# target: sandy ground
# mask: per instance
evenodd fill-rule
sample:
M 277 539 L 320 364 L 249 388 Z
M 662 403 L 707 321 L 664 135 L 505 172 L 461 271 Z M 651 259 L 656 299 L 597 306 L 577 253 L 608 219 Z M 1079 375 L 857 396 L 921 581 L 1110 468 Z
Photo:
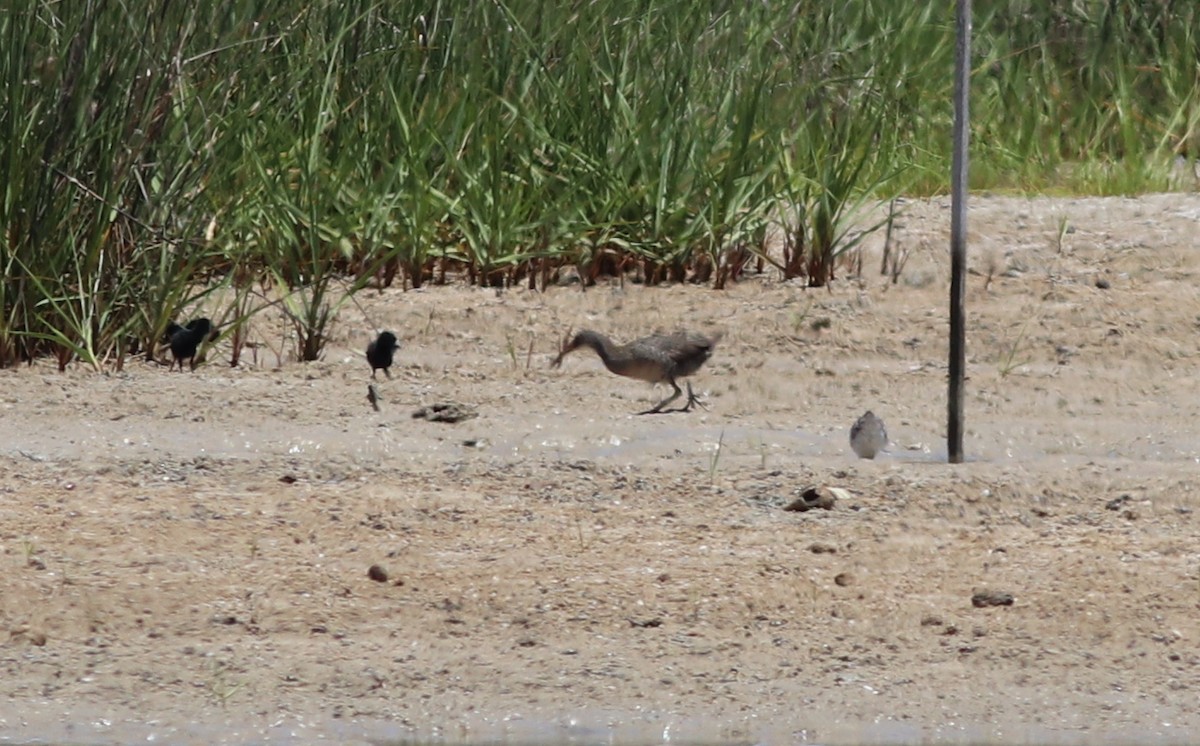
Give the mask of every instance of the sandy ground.
M 1190 742 L 1200 733 L 1200 242 L 1200 196 L 1176 195 L 1135 199 L 974 199 L 966 464 L 945 464 L 948 201 L 908 202 L 898 237 L 911 253 L 897 285 L 878 275 L 879 241 L 866 248 L 864 276 L 818 290 L 753 274 L 724 293 L 696 287 L 560 287 L 545 293 L 444 288 L 364 294 L 342 310 L 325 361 L 299 365 L 283 354 L 283 326 L 265 331 L 235 370 L 224 339 L 193 374 L 140 362 L 110 376 L 44 362 L 0 373 L 0 743 L 396 742 L 408 738 L 596 743 Z M 664 391 L 608 374 L 587 350 L 547 367 L 568 327 L 597 329 L 623 339 L 677 326 L 725 332 L 712 361 L 692 380 L 710 409 L 638 418 Z M 397 330 L 404 345 L 377 414 L 369 407 L 363 347 L 378 328 Z M 894 445 L 876 461 L 857 461 L 846 444 L 849 424 L 868 407 L 886 419 Z M 412 419 L 414 409 L 443 400 L 474 406 L 479 416 L 456 425 Z M 808 485 L 844 489 L 833 510 L 782 511 Z M 1012 606 L 974 608 L 971 595 L 985 589 L 1013 594 Z M 367 577 L 375 563 L 389 574 L 385 583 Z

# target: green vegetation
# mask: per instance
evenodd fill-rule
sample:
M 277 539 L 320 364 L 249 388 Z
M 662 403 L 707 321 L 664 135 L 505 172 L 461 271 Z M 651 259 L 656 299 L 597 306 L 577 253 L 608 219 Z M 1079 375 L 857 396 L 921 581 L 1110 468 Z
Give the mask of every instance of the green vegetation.
M 635 268 L 648 283 L 692 279 L 723 287 L 755 256 L 817 286 L 832 280 L 837 256 L 863 237 L 859 208 L 898 194 L 944 192 L 949 170 L 950 88 L 954 49 L 952 3 L 862 0 L 840 3 L 498 0 L 470 3 L 345 0 L 264 4 L 247 0 L 206 3 L 16 0 L 0 13 L 0 366 L 42 355 L 119 368 L 128 353 L 151 348 L 171 319 L 203 302 L 208 316 L 235 324 L 268 304 L 283 309 L 295 328 L 298 359 L 317 359 L 339 303 L 366 284 L 445 282 L 449 271 L 480 285 L 544 284 L 558 266 L 576 265 L 586 280 Z M 1200 152 L 1200 7 L 1193 3 L 1144 3 L 1137 0 L 976 0 L 973 187 L 1129 193 L 1168 187 L 1171 161 Z M 787 256 L 764 255 L 763 240 L 771 224 L 786 229 Z

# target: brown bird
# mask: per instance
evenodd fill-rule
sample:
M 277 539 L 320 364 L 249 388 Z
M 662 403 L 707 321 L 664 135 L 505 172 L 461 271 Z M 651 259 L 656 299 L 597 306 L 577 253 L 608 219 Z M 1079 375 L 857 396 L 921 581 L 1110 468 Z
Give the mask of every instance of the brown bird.
M 665 407 L 683 394 L 677 380 L 694 374 L 711 356 L 714 348 L 721 337 L 720 333 L 709 336 L 683 331 L 666 334 L 656 334 L 636 340 L 626 345 L 617 344 L 598 332 L 584 329 L 573 336 L 568 333 L 561 350 L 550 366 L 557 369 L 567 354 L 581 347 L 589 347 L 597 353 L 610 372 L 654 384 L 667 382 L 673 389 L 673 394 L 642 414 L 661 413 Z M 689 411 L 693 404 L 704 406 L 695 395 L 689 382 L 686 382 L 688 399 L 686 405 L 674 411 Z

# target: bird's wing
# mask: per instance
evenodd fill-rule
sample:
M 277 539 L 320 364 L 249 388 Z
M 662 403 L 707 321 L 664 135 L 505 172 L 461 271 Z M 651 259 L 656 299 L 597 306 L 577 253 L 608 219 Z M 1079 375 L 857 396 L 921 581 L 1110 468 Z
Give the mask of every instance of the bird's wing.
M 667 346 L 671 359 L 677 363 L 691 359 L 700 354 L 710 354 L 717 340 L 699 334 L 684 332 L 679 332 L 668 337 L 669 341 Z

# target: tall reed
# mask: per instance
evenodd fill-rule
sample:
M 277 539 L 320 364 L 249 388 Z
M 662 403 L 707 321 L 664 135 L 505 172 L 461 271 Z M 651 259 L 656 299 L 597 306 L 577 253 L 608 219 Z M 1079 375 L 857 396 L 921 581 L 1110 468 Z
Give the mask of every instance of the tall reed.
M 896 194 L 942 192 L 949 169 L 951 21 L 947 4 L 860 0 L 843 3 L 693 3 L 680 0 L 498 0 L 482 3 L 342 1 L 192 4 L 153 0 L 120 4 L 26 0 L 0 18 L 0 366 L 45 355 L 105 368 L 156 342 L 170 319 L 195 312 L 232 320 L 276 301 L 293 321 L 299 360 L 321 356 L 329 324 L 348 295 L 369 284 L 443 282 L 452 271 L 479 285 L 544 284 L 561 264 L 577 265 L 586 278 L 619 271 L 649 283 L 690 280 L 724 286 L 754 253 L 817 286 L 833 280 L 838 255 L 862 238 L 861 208 Z M 1111 193 L 1175 187 L 1170 164 L 1200 152 L 1200 9 L 1193 4 L 1103 0 L 976 0 L 973 187 Z M 767 225 L 785 221 L 795 251 L 784 261 L 761 247 Z

